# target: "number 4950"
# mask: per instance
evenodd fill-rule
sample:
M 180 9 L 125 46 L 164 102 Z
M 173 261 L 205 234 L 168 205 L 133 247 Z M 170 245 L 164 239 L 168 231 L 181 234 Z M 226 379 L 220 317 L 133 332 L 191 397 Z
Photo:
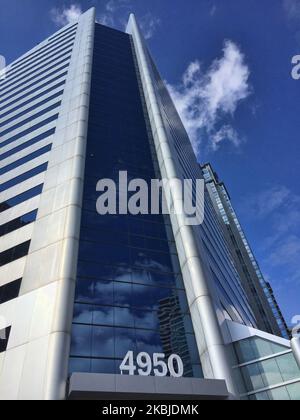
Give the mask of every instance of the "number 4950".
M 165 361 L 166 357 L 164 353 L 154 353 L 152 358 L 148 353 L 144 352 L 139 353 L 136 358 L 136 364 L 134 358 L 134 351 L 129 351 L 126 355 L 123 361 L 120 366 L 121 373 L 128 372 L 129 375 L 133 376 L 137 370 L 138 375 L 143 376 L 150 376 L 153 370 L 154 375 L 158 377 L 165 377 L 169 373 L 171 377 L 179 378 L 183 376 L 184 370 L 182 359 L 177 355 L 174 354 L 169 357 L 167 361 Z

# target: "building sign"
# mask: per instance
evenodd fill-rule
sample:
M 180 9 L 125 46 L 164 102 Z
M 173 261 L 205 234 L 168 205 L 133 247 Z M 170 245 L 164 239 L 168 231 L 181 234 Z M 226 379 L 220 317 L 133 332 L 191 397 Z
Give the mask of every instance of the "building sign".
M 150 376 L 153 372 L 154 376 L 161 377 L 172 376 L 170 377 L 178 378 L 182 377 L 184 373 L 184 368 L 182 360 L 179 355 L 173 354 L 166 360 L 165 354 L 161 353 L 154 353 L 152 358 L 148 353 L 144 352 L 139 353 L 135 359 L 134 352 L 129 350 L 125 357 L 120 366 L 121 374 L 127 374 L 132 376 L 137 374 L 141 376 Z

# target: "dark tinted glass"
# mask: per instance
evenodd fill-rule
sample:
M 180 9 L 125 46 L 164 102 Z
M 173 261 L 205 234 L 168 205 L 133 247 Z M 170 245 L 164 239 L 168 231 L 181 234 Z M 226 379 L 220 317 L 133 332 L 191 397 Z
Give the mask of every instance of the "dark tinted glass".
M 45 104 L 49 103 L 50 101 L 59 97 L 63 94 L 63 91 L 60 91 L 48 97 L 47 98 L 32 106 L 19 113 L 20 114 L 15 115 L 11 118 L 4 121 L 5 122 L 0 123 L 0 127 L 2 127 L 25 115 L 31 112 Z M 30 101 L 33 102 L 33 100 Z
M 0 144 L 0 148 L 1 148 L 25 136 L 46 125 L 58 119 L 59 114 L 56 114 L 44 120 L 21 132 L 6 140 L 1 143 Z
M 1 225 L 0 226 L 0 237 L 10 233 L 27 225 L 35 221 L 36 219 L 37 214 L 37 210 L 35 210 L 31 212 L 17 218 L 5 224 Z
M 31 146 L 32 145 L 49 137 L 55 133 L 55 128 L 54 128 L 47 131 L 46 132 L 34 137 L 18 146 L 13 148 L 6 152 L 2 154 L 0 154 L 0 161 L 3 160 L 12 155 Z
M 0 330 L 0 353 L 5 352 L 7 348 L 9 338 L 11 330 L 11 327 L 10 327 Z
M 48 39 L 48 43 L 50 43 L 58 39 L 62 36 L 72 31 L 76 28 L 77 28 L 78 24 L 77 23 L 73 25 L 64 30 L 63 30 L 58 34 L 53 36 Z
M 28 162 L 36 158 L 45 154 L 51 150 L 52 145 L 48 145 L 44 147 L 34 152 L 33 152 L 26 156 L 2 168 L 0 168 L 0 175 L 4 174 Z
M 1 84 L 0 89 L 9 87 L 10 86 L 17 81 L 19 81 L 31 74 L 28 72 L 36 72 L 42 68 L 41 63 L 45 68 L 50 63 L 51 63 L 55 60 L 49 60 L 56 56 L 59 58 L 61 53 L 68 50 L 69 51 L 73 44 L 73 38 L 61 43 L 55 48 L 47 50 L 47 54 L 42 54 L 38 57 L 20 68 L 10 72 L 9 70 L 6 76 L 5 82 Z M 19 77 L 25 75 L 21 78 Z
M 32 83 L 26 84 L 26 86 L 20 89 L 15 91 L 10 95 L 1 100 L 6 101 L 7 101 L 17 96 L 26 91 L 27 91 L 26 95 L 17 98 L 16 100 L 20 100 L 21 98 L 25 97 L 29 94 L 28 90 L 34 87 L 35 89 L 32 90 L 32 93 L 48 85 L 49 81 L 48 80 L 46 84 L 41 84 L 39 83 L 43 81 L 50 78 L 65 69 L 69 67 L 69 63 L 60 66 L 53 71 L 47 74 L 47 75 L 34 80 Z M 53 78 L 52 81 L 58 80 L 59 78 L 64 77 L 64 75 L 68 73 L 66 72 L 65 72 Z M 62 63 L 63 63 L 69 59 L 71 57 L 67 57 L 66 59 L 61 62 Z M 0 107 L 0 111 L 1 111 L 7 107 L 7 103 L 6 106 L 1 108 Z M 15 103 L 15 101 L 13 101 L 9 104 L 11 104 Z M 55 66 L 52 67 L 56 67 L 56 64 Z M 44 71 L 43 73 L 40 74 L 44 74 Z M 24 85 L 23 83 L 22 86 Z
M 43 184 L 41 184 L 31 189 L 26 191 L 23 193 L 11 198 L 4 202 L 0 203 L 0 212 L 2 212 L 6 210 L 30 199 L 42 193 L 43 188 Z
M 14 299 L 18 297 L 21 285 L 22 279 L 17 280 L 9 283 L 1 287 L 0 288 L 0 304 L 2 304 Z
M 12 126 L 0 132 L 0 136 L 4 136 L 19 128 L 40 117 L 57 108 L 61 105 L 61 101 L 58 101 L 58 102 L 42 110 L 31 116 Z
M 59 57 L 57 57 L 61 59 L 58 62 L 57 59 L 51 61 L 55 63 L 51 65 L 44 69 L 43 66 L 41 69 L 43 70 L 38 73 L 36 73 L 30 78 L 34 79 L 38 78 L 47 72 L 61 65 L 70 59 L 72 57 L 69 55 L 65 56 L 66 54 L 70 54 L 72 50 L 68 50 L 70 51 L 67 51 Z M 8 94 L 15 91 L 15 90 L 20 88 L 28 83 L 31 80 L 29 79 L 28 75 L 23 78 L 19 80 L 22 83 L 19 83 L 11 88 L 5 91 L 1 90 L 1 98 L 2 98 Z M 26 79 L 22 81 L 21 80 L 23 79 Z M 7 98 L 4 99 L 7 100 Z
M 29 250 L 30 244 L 30 240 L 26 242 L 12 248 L 1 253 L 0 254 L 0 266 L 2 266 L 23 257 L 27 255 Z
M 1 192 L 14 186 L 38 174 L 46 171 L 47 169 L 48 163 L 45 163 L 25 173 L 2 184 L 0 184 L 0 190 Z
M 56 36 L 49 38 L 48 43 L 48 44 L 36 51 L 27 55 L 23 58 L 19 60 L 12 64 L 12 68 L 16 68 L 20 66 L 22 63 L 22 65 L 30 58 L 39 54 L 43 51 L 47 49 L 51 45 L 53 45 L 55 41 L 60 38 L 63 34 L 67 35 L 67 32 L 71 32 L 71 28 L 73 32 L 73 27 L 71 27 L 67 30 L 62 32 Z M 76 25 L 77 27 L 77 24 L 73 26 L 75 27 Z
M 56 89 L 65 85 L 65 80 L 61 82 L 54 85 L 50 88 L 43 91 L 37 95 L 33 97 L 28 100 L 22 102 L 18 105 L 3 113 L 0 116 L 1 119 L 15 112 L 19 109 L 35 101 L 43 96 L 44 96 Z M 23 112 L 28 112 L 33 109 L 32 108 L 28 108 Z M 41 105 L 45 102 L 41 100 L 40 105 Z M 48 98 L 44 100 L 46 101 L 50 100 Z M 60 93 L 61 94 L 63 93 L 63 89 Z M 28 94 L 27 93 L 26 97 L 30 95 Z M 47 83 L 48 86 L 51 83 Z M 17 100 L 20 101 L 20 99 Z
M 5 111 L 7 108 L 20 101 L 32 94 L 43 89 L 48 86 L 55 81 L 64 77 L 67 75 L 67 72 L 64 72 L 42 84 L 38 84 L 38 82 L 33 83 L 22 90 L 12 95 L 8 98 L 6 98 L 6 101 L 16 96 L 25 91 L 27 91 L 26 93 L 16 98 L 12 101 L 8 103 L 4 106 L 0 108 L 0 112 Z M 57 73 L 68 66 L 69 65 L 66 65 L 46 77 L 48 78 Z M 37 95 L 36 99 L 44 94 L 44 92 L 42 92 L 38 95 Z M 3 116 L 9 114 L 10 112 L 11 111 L 7 111 Z M 56 88 L 54 87 L 53 87 L 49 89 L 49 91 Z M 27 90 L 30 89 L 34 86 L 35 86 L 35 88 L 31 90 Z M 21 106 L 22 105 L 17 105 L 16 109 Z M 31 100 L 28 100 L 27 103 L 31 103 Z M 62 84 L 65 84 L 65 81 L 62 81 Z M 59 87 L 60 83 L 59 85 L 56 85 L 56 87 Z
M 86 164 L 83 206 L 78 265 L 70 367 L 70 371 L 82 371 L 120 374 L 119 365 L 129 350 L 136 352 L 145 351 L 151 355 L 155 352 L 164 353 L 168 356 L 173 353 L 180 355 L 184 364 L 184 376 L 201 376 L 200 362 L 190 347 L 195 341 L 185 292 L 183 286 L 174 240 L 169 228 L 170 220 L 162 216 L 143 215 L 133 216 L 100 216 L 96 211 L 96 182 L 102 178 L 117 179 L 120 170 L 128 171 L 128 177 L 148 179 L 156 178 L 151 150 L 152 146 L 148 135 L 129 35 L 97 25 L 96 29 Z

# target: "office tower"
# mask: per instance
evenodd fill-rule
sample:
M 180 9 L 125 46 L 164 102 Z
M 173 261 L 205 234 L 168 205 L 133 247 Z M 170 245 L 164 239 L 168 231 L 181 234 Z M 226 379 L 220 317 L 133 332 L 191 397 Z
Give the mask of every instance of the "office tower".
M 234 261 L 236 267 L 256 318 L 259 329 L 261 329 L 272 334 L 280 335 L 288 339 L 290 336 L 287 325 L 281 312 L 275 297 L 270 283 L 265 280 L 253 253 L 233 207 L 230 196 L 226 187 L 223 182 L 220 182 L 218 176 L 210 164 L 205 164 L 202 168 L 207 187 L 216 212 L 219 214 L 219 218 L 231 250 Z
M 0 399 L 155 398 L 225 399 L 231 397 L 255 398 L 256 393 L 265 398 L 273 398 L 273 388 L 290 398 L 299 395 L 299 372 L 288 341 L 258 330 L 255 316 L 242 285 L 223 231 L 207 191 L 201 205 L 205 207 L 204 224 L 196 226 L 187 225 L 182 214 L 129 214 L 122 209 L 114 214 L 102 216 L 96 211 L 99 197 L 99 180 L 117 180 L 121 173 L 127 171 L 128 179 L 202 179 L 202 172 L 193 153 L 189 140 L 163 82 L 147 49 L 133 14 L 125 33 L 95 23 L 95 10 L 91 9 L 81 16 L 78 22 L 63 29 L 8 66 L 6 79 L 0 84 L 1 118 L 0 164 L 2 169 L 0 188 L 0 223 L 3 234 L 1 238 L 0 269 Z M 259 375 L 252 368 L 264 369 L 263 360 L 275 362 L 278 376 L 261 376 L 264 387 L 251 387 L 251 380 Z M 175 187 L 171 192 L 174 203 L 178 200 L 179 192 Z M 48 146 L 49 150 L 44 155 L 40 149 Z

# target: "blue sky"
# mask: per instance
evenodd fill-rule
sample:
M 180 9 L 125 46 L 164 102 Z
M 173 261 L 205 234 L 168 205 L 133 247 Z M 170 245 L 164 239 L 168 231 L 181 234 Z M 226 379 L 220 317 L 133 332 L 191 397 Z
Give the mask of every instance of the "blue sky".
M 0 0 L 1 9 L 0 22 L 0 55 L 5 56 L 8 63 L 12 61 L 58 29 L 79 13 L 95 5 L 98 21 L 123 30 L 130 11 L 136 13 L 162 75 L 167 82 L 192 139 L 200 162 L 211 161 L 217 171 L 228 187 L 234 204 L 263 271 L 273 287 L 289 324 L 294 315 L 300 314 L 300 187 L 298 178 L 300 153 L 299 137 L 300 129 L 300 81 L 291 79 L 292 57 L 300 53 L 300 0 L 94 0 L 71 1 L 51 0 Z

